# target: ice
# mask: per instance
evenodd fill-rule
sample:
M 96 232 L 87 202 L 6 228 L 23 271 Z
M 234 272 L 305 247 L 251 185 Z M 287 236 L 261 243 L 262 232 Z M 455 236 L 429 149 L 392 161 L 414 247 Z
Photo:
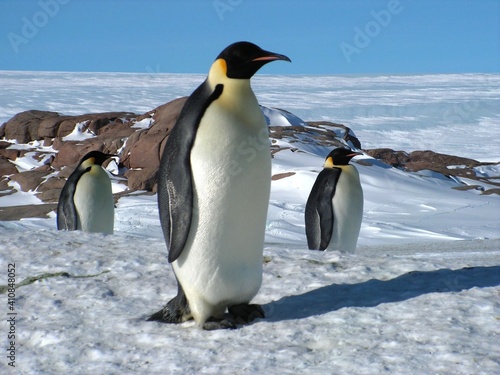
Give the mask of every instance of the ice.
M 16 289 L 16 368 L 9 367 L 5 355 L 0 362 L 0 372 L 10 374 L 130 374 L 182 373 L 229 374 L 293 374 L 298 373 L 372 374 L 376 373 L 419 374 L 500 374 L 499 334 L 500 294 L 500 200 L 496 194 L 485 195 L 479 190 L 460 191 L 453 188 L 478 181 L 446 178 L 429 172 L 409 173 L 390 167 L 365 155 L 351 161 L 359 170 L 365 197 L 365 211 L 356 253 L 307 251 L 303 216 L 305 201 L 328 152 L 325 146 L 298 143 L 273 155 L 273 174 L 293 172 L 291 176 L 273 181 L 266 228 L 263 285 L 254 302 L 262 305 L 267 317 L 234 331 L 202 331 L 189 322 L 174 326 L 144 321 L 147 316 L 162 307 L 176 292 L 176 282 L 166 257 L 166 249 L 158 217 L 156 195 L 140 191 L 119 200 L 115 212 L 115 235 L 55 231 L 55 217 L 0 222 L 0 269 L 4 271 L 4 287 L 8 263 L 15 263 L 17 283 L 26 283 Z M 352 128 L 365 147 L 389 147 L 409 151 L 425 148 L 471 158 L 498 161 L 500 154 L 497 140 L 500 75 L 462 75 L 337 77 L 293 76 L 256 76 L 253 86 L 269 120 L 286 126 L 302 119 L 340 122 Z M 205 78 L 200 75 L 89 73 L 0 72 L 0 122 L 26 109 L 52 110 L 66 114 L 105 111 L 145 112 L 176 97 L 187 95 Z M 0 206 L 42 203 L 31 193 L 18 192 L 7 196 L 0 192 Z M 17 166 L 29 170 L 41 164 L 28 150 Z M 498 177 L 498 166 L 481 166 L 475 172 L 484 177 Z M 7 319 L 1 319 L 0 328 L 5 340 L 8 330 Z M 124 185 L 113 179 L 113 192 L 123 191 Z M 273 106 L 292 113 L 272 111 Z M 288 146 L 286 139 L 277 141 L 282 146 Z

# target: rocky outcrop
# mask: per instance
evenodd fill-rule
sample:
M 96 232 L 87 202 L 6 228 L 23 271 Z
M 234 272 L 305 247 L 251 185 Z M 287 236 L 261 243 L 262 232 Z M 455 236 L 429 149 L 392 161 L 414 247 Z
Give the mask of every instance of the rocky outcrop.
M 26 218 L 47 217 L 48 214 L 53 211 L 57 208 L 57 203 L 47 203 L 49 204 L 37 205 L 26 205 L 16 206 L 0 207 L 0 217 L 3 220 L 20 220 Z
M 476 167 L 495 164 L 497 163 L 484 163 L 471 159 L 451 155 L 443 154 L 428 150 L 422 151 L 414 151 L 409 153 L 402 151 L 397 151 L 386 148 L 372 149 L 364 150 L 365 153 L 374 158 L 382 161 L 391 166 L 411 172 L 418 172 L 424 170 L 428 170 L 442 174 L 446 176 L 466 178 L 474 180 L 486 182 L 482 176 L 478 176 L 474 169 Z M 500 186 L 498 182 L 488 180 L 487 182 L 492 185 Z
M 174 125 L 187 98 L 179 98 L 144 114 L 137 114 L 126 112 L 114 112 L 78 115 L 74 116 L 62 115 L 55 112 L 31 110 L 20 113 L 0 126 L 0 137 L 6 140 L 0 141 L 0 180 L 10 189 L 8 181 L 16 182 L 23 191 L 34 191 L 41 200 L 49 202 L 56 202 L 66 179 L 86 153 L 92 150 L 97 150 L 107 153 L 117 155 L 121 173 L 131 191 L 138 190 L 156 191 L 156 178 L 161 156 L 168 136 Z M 26 170 L 17 167 L 12 162 L 26 157 L 44 161 L 42 166 Z M 26 145 L 17 148 L 13 142 Z
M 115 112 L 92 114 L 87 114 L 75 116 L 67 116 L 54 112 L 47 111 L 29 110 L 18 114 L 8 121 L 0 126 L 0 138 L 11 140 L 24 144 L 34 141 L 46 141 L 45 145 L 49 146 L 54 139 L 61 139 L 69 135 L 75 130 L 76 124 L 82 124 L 82 132 L 87 132 L 96 136 L 104 135 L 106 132 L 106 127 L 115 129 L 117 124 L 128 122 L 137 115 L 125 112 Z M 123 136 L 129 136 L 130 132 Z
M 0 126 L 0 195 L 12 194 L 18 185 L 22 191 L 32 191 L 45 202 L 56 203 L 61 189 L 83 155 L 92 150 L 96 150 L 115 155 L 116 168 L 130 192 L 141 190 L 155 192 L 157 188 L 157 174 L 164 147 L 186 100 L 186 97 L 176 99 L 143 114 L 124 112 L 113 112 L 67 116 L 55 112 L 31 110 L 20 113 Z M 305 122 L 288 112 L 278 109 L 263 108 L 264 115 L 270 126 L 271 150 L 273 154 L 287 148 L 294 149 L 295 142 L 298 149 L 308 145 L 329 148 L 350 146 L 361 150 L 361 143 L 352 130 L 344 125 L 325 121 Z M 416 151 L 409 153 L 387 149 L 371 149 L 365 153 L 393 167 L 409 171 L 431 170 L 444 175 L 481 180 L 481 176 L 476 176 L 473 168 L 484 164 L 473 160 L 427 151 Z M 290 177 L 294 172 L 286 172 L 273 176 L 273 180 Z
M 65 180 L 74 169 L 82 156 L 93 149 L 118 156 L 119 169 L 130 191 L 143 190 L 155 192 L 157 176 L 161 157 L 169 134 L 174 126 L 187 98 L 183 97 L 174 100 L 143 114 L 137 114 L 125 112 L 114 112 L 69 116 L 58 113 L 32 110 L 20 113 L 2 125 L 0 131 L 6 141 L 0 141 L 0 180 L 5 179 L 17 182 L 23 191 L 34 191 L 41 200 L 55 203 Z M 329 122 L 304 122 L 285 111 L 277 109 L 266 109 L 266 120 L 272 121 L 269 116 L 282 116 L 285 120 L 293 117 L 297 120 L 291 126 L 270 126 L 271 139 L 285 139 L 292 144 L 296 141 L 315 143 L 331 147 L 335 147 L 350 144 L 355 147 L 360 147 L 360 143 L 351 130 L 343 125 Z M 44 166 L 20 172 L 12 162 L 29 154 L 32 159 L 44 160 Z M 18 150 L 12 145 L 11 140 L 29 145 Z M 278 152 L 280 147 L 273 145 L 273 152 Z
M 325 121 L 317 122 L 306 122 L 304 126 L 300 125 L 280 126 L 270 126 L 270 135 L 271 139 L 286 139 L 288 143 L 292 144 L 298 142 L 305 144 L 312 144 L 326 146 L 331 148 L 338 147 L 344 147 L 348 145 L 355 148 L 361 148 L 361 143 L 351 130 L 344 125 Z
M 33 110 L 29 110 L 18 114 L 0 127 L 0 137 L 12 140 L 15 140 L 19 143 L 27 143 L 34 140 L 39 140 L 38 130 L 42 121 L 60 116 L 55 112 Z
M 327 121 L 310 121 L 306 123 L 311 127 L 316 128 L 320 132 L 320 136 L 318 138 L 321 142 L 322 138 L 328 146 L 332 142 L 339 142 L 339 138 L 343 140 L 349 145 L 354 148 L 361 149 L 361 143 L 352 130 L 348 127 L 342 124 L 334 123 Z
M 18 171 L 14 164 L 7 158 L 3 156 L 0 156 L 0 176 L 6 176 L 18 173 Z
M 147 128 L 135 131 L 128 139 L 121 158 L 121 162 L 127 169 L 137 169 L 148 168 L 158 170 L 162 153 L 168 136 L 174 125 L 187 98 L 183 97 L 169 102 L 138 118 L 138 122 L 149 118 L 153 119 L 151 125 Z

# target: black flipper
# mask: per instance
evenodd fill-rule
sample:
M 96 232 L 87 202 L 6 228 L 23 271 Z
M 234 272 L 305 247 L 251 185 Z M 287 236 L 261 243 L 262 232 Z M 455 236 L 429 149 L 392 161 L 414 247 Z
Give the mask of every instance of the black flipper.
M 223 90 L 223 84 L 218 84 L 212 92 L 207 80 L 193 92 L 186 102 L 180 114 L 175 126 L 170 134 L 165 147 L 160 165 L 158 191 L 158 201 L 161 225 L 169 253 L 168 258 L 169 262 L 175 261 L 181 254 L 186 242 L 191 226 L 193 202 L 193 192 L 190 159 L 190 153 L 200 121 L 209 105 L 221 95 Z
M 73 199 L 78 181 L 82 176 L 85 173 L 91 170 L 91 167 L 84 169 L 78 166 L 76 170 L 70 175 L 61 192 L 59 197 L 57 211 L 57 230 L 70 230 L 72 231 L 77 230 L 78 219 L 76 210 Z
M 181 323 L 188 320 L 192 317 L 187 299 L 183 290 L 179 282 L 178 283 L 178 292 L 177 296 L 170 300 L 164 308 L 150 316 L 146 321 L 158 321 L 164 323 Z
M 330 242 L 332 236 L 334 217 L 332 203 L 332 199 L 335 193 L 337 183 L 341 172 L 341 168 L 325 168 L 319 174 L 313 186 L 306 204 L 305 213 L 305 223 L 306 235 L 309 249 L 314 250 L 325 250 Z

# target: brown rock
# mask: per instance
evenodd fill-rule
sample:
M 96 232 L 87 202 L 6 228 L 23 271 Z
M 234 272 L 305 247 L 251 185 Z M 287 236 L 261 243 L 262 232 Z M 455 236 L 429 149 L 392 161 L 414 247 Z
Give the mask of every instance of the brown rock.
M 3 148 L 5 149 L 0 148 L 0 156 L 2 156 L 10 160 L 16 160 L 16 158 L 20 155 L 20 151 L 16 149 L 9 149 Z
M 96 149 L 102 148 L 102 152 L 109 154 L 118 155 L 118 150 L 122 148 L 127 138 L 118 137 L 117 139 L 113 134 L 107 135 L 109 134 L 102 134 L 94 138 L 89 139 L 83 142 L 83 145 L 85 145 L 89 151 Z
M 483 192 L 485 193 L 482 194 L 487 195 L 491 195 L 493 194 L 500 195 L 500 188 L 491 188 L 493 189 L 489 189 Z
M 10 180 L 17 182 L 20 186 L 21 190 L 26 192 L 31 191 L 35 191 L 38 186 L 40 185 L 44 178 L 49 172 L 42 170 L 34 170 L 15 174 L 10 177 Z
M 122 155 L 122 162 L 126 167 L 131 169 L 149 167 L 154 166 L 157 170 L 166 139 L 171 130 L 174 126 L 187 98 L 186 97 L 177 99 L 158 107 L 154 110 L 138 118 L 138 120 L 152 115 L 155 122 L 147 129 L 138 130 L 131 135 L 128 140 Z M 150 159 L 145 163 L 146 158 Z
M 476 175 L 473 168 L 483 164 L 479 162 L 471 159 L 444 154 L 437 153 L 429 150 L 423 151 L 414 151 L 409 154 L 409 159 L 405 165 L 405 170 L 417 172 L 423 170 L 429 170 L 440 173 L 446 176 L 454 176 L 473 179 L 476 179 Z M 451 166 L 460 166 L 457 168 L 447 168 Z
M 62 121 L 67 120 L 71 116 L 58 116 L 56 117 L 51 117 L 41 121 L 38 130 L 38 136 L 41 138 L 56 138 L 59 127 Z
M 36 196 L 41 200 L 46 203 L 57 203 L 60 195 L 61 189 L 50 189 L 52 190 L 47 190 L 40 192 L 37 190 Z
M 62 178 L 66 180 L 76 168 L 77 164 L 76 163 L 73 165 L 65 166 L 61 168 L 61 170 L 57 173 L 58 178 Z
M 170 128 L 165 130 L 168 131 L 172 129 L 175 124 L 182 109 L 188 97 L 182 97 L 173 100 L 169 102 L 158 107 L 150 112 L 154 113 L 153 117 L 155 122 L 152 127 Z
M 295 175 L 297 173 L 293 172 L 286 172 L 282 173 L 276 174 L 272 176 L 272 180 L 274 181 L 278 180 Z
M 99 129 L 99 136 L 106 137 L 119 138 L 123 139 L 128 137 L 137 130 L 131 127 L 133 123 L 129 122 L 124 122 L 117 120 L 106 125 Z
M 331 148 L 340 147 L 345 147 L 345 143 L 341 140 L 351 143 L 354 147 L 359 148 L 361 146 L 359 141 L 356 137 L 352 135 L 349 128 L 341 124 L 338 124 L 326 121 L 321 121 L 317 122 L 307 122 L 307 126 L 296 125 L 290 126 L 270 126 L 270 139 L 287 139 L 288 142 L 292 143 L 297 142 L 323 145 Z M 337 135 L 341 132 L 342 136 Z
M 88 125 L 87 129 L 92 133 L 97 135 L 98 134 L 99 134 L 100 129 L 104 127 L 109 124 L 112 120 L 110 118 L 104 117 L 96 117 L 98 118 L 93 118 L 88 124 Z
M 331 128 L 338 128 L 343 130 L 343 135 L 341 138 L 347 142 L 350 142 L 356 149 L 361 149 L 361 143 L 357 137 L 353 135 L 353 133 L 350 128 L 342 124 L 335 123 L 328 121 L 307 121 L 307 125 L 315 127 L 322 129 L 330 127 Z M 338 137 L 335 133 L 332 138 L 338 139 Z
M 0 177 L 7 175 L 9 175 L 18 173 L 18 170 L 15 165 L 8 160 L 8 159 L 3 156 L 0 156 Z
M 119 125 L 127 124 L 130 128 L 130 120 L 137 117 L 138 115 L 133 113 L 127 112 L 106 112 L 102 113 L 85 115 L 79 116 L 84 119 L 80 120 L 81 121 L 88 118 L 90 121 L 88 128 L 92 133 L 97 135 L 101 134 L 103 129 L 106 128 L 108 132 L 113 128 L 112 132 L 115 132 L 115 128 L 119 127 Z
M 62 144 L 52 164 L 55 169 L 59 169 L 65 166 L 70 166 L 74 165 L 79 162 L 81 158 L 84 154 L 81 151 L 82 146 L 76 141 L 67 141 Z
M 151 167 L 158 171 L 160 160 L 160 145 L 161 137 L 157 134 L 149 134 L 144 131 L 139 134 L 143 135 L 137 138 L 140 138 L 134 143 L 130 149 L 130 154 L 128 160 L 130 167 L 135 169 L 140 168 L 147 168 Z
M 156 191 L 157 179 L 157 168 L 152 167 L 148 167 L 143 169 L 137 170 L 128 170 L 125 174 L 128 180 L 128 188 L 131 190 L 137 190 Z
M 115 143 L 110 142 L 112 147 L 105 144 L 102 139 L 97 138 L 91 138 L 84 141 L 67 141 L 62 144 L 51 166 L 56 169 L 60 169 L 65 166 L 76 166 L 85 154 L 91 151 L 99 151 L 113 154 L 117 151 Z
M 362 150 L 370 156 L 376 159 L 381 160 L 387 164 L 397 168 L 404 167 L 410 158 L 406 152 L 402 151 L 395 151 L 391 149 L 387 148 L 380 148 L 376 149 Z
M 365 153 L 390 165 L 407 171 L 414 172 L 425 170 L 430 170 L 441 174 L 445 176 L 452 176 L 466 178 L 486 182 L 489 184 L 500 186 L 500 184 L 493 179 L 487 179 L 477 176 L 473 168 L 478 166 L 496 164 L 498 163 L 483 163 L 472 159 L 438 153 L 429 150 L 419 151 L 414 151 L 409 154 L 403 151 L 396 151 L 389 149 L 373 149 L 371 150 L 364 150 Z M 470 189 L 471 187 L 457 187 L 456 189 L 461 190 Z
M 51 177 L 46 180 L 42 183 L 39 186 L 37 190 L 39 192 L 44 192 L 46 191 L 55 189 L 56 190 L 61 190 L 64 186 L 66 182 L 66 179 L 61 177 L 59 173 L 59 177 Z
M 57 205 L 55 204 L 40 204 L 38 205 L 26 205 L 20 206 L 0 207 L 0 221 L 6 221 L 19 220 L 23 218 L 28 218 L 35 217 L 46 218 L 48 214 L 56 209 Z
M 55 112 L 31 110 L 27 111 L 21 112 L 5 123 L 4 128 L 4 137 L 8 139 L 14 139 L 20 143 L 27 143 L 31 141 L 41 139 L 38 134 L 38 129 L 41 122 L 45 119 L 59 116 L 59 114 Z
M 59 138 L 55 137 L 57 138 L 54 138 L 52 144 L 52 148 L 57 151 L 60 150 L 60 149 L 65 142 L 64 142 Z
M 67 136 L 73 132 L 78 122 L 75 117 L 72 117 L 62 121 L 59 125 L 57 132 L 57 137 L 62 138 Z M 82 130 L 84 131 L 87 128 L 84 126 Z M 88 125 L 88 121 L 87 119 L 87 124 L 85 125 Z
M 461 157 L 438 153 L 428 150 L 423 151 L 414 151 L 409 154 L 409 159 L 405 166 L 410 170 L 432 169 L 428 167 L 437 166 L 448 166 L 463 165 L 469 167 L 474 167 L 480 165 L 481 163 L 475 160 Z
M 4 192 L 10 190 L 15 190 L 7 183 L 9 183 L 9 179 L 5 177 L 1 177 L 0 175 L 0 197 L 2 193 L 3 194 L 5 195 Z

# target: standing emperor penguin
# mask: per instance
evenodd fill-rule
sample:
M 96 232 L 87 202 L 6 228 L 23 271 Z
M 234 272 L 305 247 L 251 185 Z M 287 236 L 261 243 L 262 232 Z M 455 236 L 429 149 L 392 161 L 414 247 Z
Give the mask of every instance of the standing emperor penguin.
M 91 151 L 84 156 L 75 170 L 69 177 L 62 190 L 59 198 L 57 210 L 57 230 L 82 230 L 88 232 L 97 232 L 109 234 L 113 234 L 114 218 L 114 202 L 113 198 L 110 178 L 101 166 L 104 161 L 114 155 L 105 154 L 98 151 Z
M 306 204 L 305 213 L 305 227 L 309 250 L 337 250 L 349 252 L 354 252 L 360 231 L 363 213 L 363 193 L 357 169 L 353 166 L 348 164 L 352 157 L 361 154 L 344 148 L 337 148 L 330 152 L 326 159 L 323 170 L 319 174 L 313 186 Z
M 172 265 L 178 284 L 178 294 L 162 309 L 147 319 L 168 323 L 180 323 L 193 318 L 197 325 L 205 329 L 236 328 L 236 323 L 246 323 L 258 317 L 265 317 L 261 306 L 248 304 L 261 287 L 264 237 L 271 182 L 271 161 L 268 128 L 250 84 L 250 78 L 266 63 L 277 60 L 291 61 L 286 56 L 266 51 L 249 42 L 237 42 L 224 49 L 212 64 L 207 78 L 188 98 L 166 143 L 159 170 L 158 199 L 160 219 L 168 251 L 168 260 Z

